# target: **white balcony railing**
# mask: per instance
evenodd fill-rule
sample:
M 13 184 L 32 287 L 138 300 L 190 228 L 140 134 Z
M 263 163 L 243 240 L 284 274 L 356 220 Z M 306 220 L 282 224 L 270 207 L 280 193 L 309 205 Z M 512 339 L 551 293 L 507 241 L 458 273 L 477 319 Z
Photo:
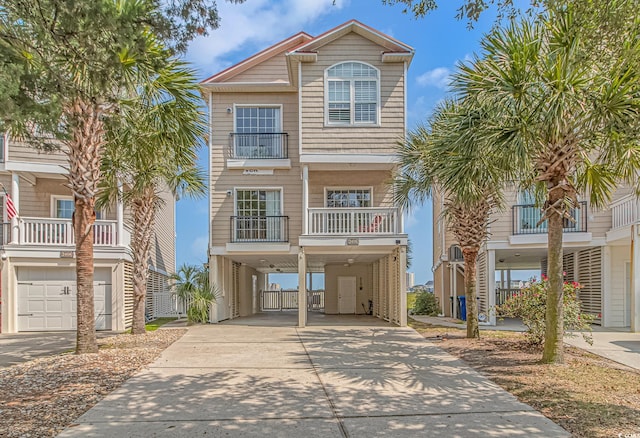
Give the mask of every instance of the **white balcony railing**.
M 309 228 L 308 233 L 311 235 L 383 235 L 396 234 L 401 233 L 398 208 L 308 208 L 309 220 Z
M 612 214 L 612 229 L 618 228 L 633 224 L 640 221 L 640 200 L 632 194 L 621 198 L 612 203 L 610 207 Z
M 37 218 L 21 217 L 18 223 L 19 230 L 18 237 L 18 243 L 22 245 L 67 246 L 74 246 L 75 242 L 72 223 L 70 219 L 46 218 Z M 118 245 L 117 226 L 117 221 L 97 220 L 94 225 L 94 246 L 114 246 Z

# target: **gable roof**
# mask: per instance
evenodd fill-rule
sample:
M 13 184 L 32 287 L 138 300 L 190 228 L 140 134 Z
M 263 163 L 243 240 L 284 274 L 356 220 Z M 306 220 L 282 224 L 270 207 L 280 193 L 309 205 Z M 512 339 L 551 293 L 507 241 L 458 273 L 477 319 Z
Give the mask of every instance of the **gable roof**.
M 357 33 L 363 37 L 372 41 L 387 49 L 388 52 L 396 52 L 409 53 L 413 54 L 414 50 L 413 48 L 385 34 L 354 19 L 342 24 L 319 35 L 295 48 L 288 54 L 311 52 L 351 32 Z
M 273 90 L 285 90 L 294 91 L 297 84 L 297 78 L 298 62 L 312 62 L 316 60 L 318 49 L 352 32 L 364 37 L 385 49 L 381 54 L 381 61 L 386 62 L 406 62 L 410 63 L 415 52 L 413 48 L 391 37 L 356 20 L 352 19 L 315 37 L 304 32 L 300 32 L 280 42 L 275 44 L 240 62 L 202 81 L 201 86 L 218 89 L 222 87 L 231 91 L 237 87 L 241 87 L 240 82 L 234 84 L 231 79 L 259 64 L 284 53 L 286 55 L 289 78 L 288 84 L 267 84 Z M 243 86 L 268 86 L 265 84 L 245 84 Z
M 229 67 L 202 81 L 201 84 L 223 81 L 241 73 L 256 65 L 293 48 L 313 39 L 313 37 L 305 32 L 300 32 L 269 47 L 240 62 Z

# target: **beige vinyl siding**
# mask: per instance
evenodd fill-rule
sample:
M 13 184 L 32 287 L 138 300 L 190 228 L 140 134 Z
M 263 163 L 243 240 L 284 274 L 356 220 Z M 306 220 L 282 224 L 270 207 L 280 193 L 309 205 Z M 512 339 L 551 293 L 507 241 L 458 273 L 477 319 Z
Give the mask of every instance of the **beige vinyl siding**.
M 253 67 L 248 70 L 230 78 L 226 82 L 270 83 L 279 82 L 288 83 L 289 81 L 285 54 L 281 53 Z
M 68 159 L 64 151 L 65 146 L 61 146 L 62 149 L 48 152 L 22 142 L 14 141 L 10 139 L 8 143 L 8 157 L 5 157 L 7 161 L 39 163 L 42 164 L 54 164 L 66 166 L 68 162 Z
M 230 219 L 234 214 L 234 196 L 227 197 L 227 191 L 242 188 L 282 188 L 283 194 L 282 215 L 289 217 L 289 240 L 292 245 L 297 245 L 298 237 L 302 231 L 302 184 L 300 175 L 298 145 L 298 130 L 297 126 L 298 112 L 297 95 L 293 93 L 276 94 L 262 93 L 236 93 L 222 94 L 214 94 L 213 113 L 213 146 L 211 152 L 210 187 L 210 195 L 212 202 L 211 221 L 212 245 L 217 246 L 224 245 L 230 241 Z M 275 169 L 273 175 L 243 175 L 243 169 L 228 169 L 225 164 L 229 154 L 229 135 L 234 129 L 234 114 L 227 113 L 227 108 L 233 108 L 233 104 L 252 105 L 283 105 L 281 112 L 283 131 L 288 133 L 288 155 L 292 165 L 292 169 Z
M 302 63 L 302 109 L 303 153 L 394 153 L 394 147 L 397 140 L 404 135 L 404 63 L 382 63 L 381 56 L 384 48 L 354 33 L 351 33 L 322 47 L 318 51 L 317 63 Z M 326 69 L 337 63 L 346 61 L 358 61 L 367 63 L 379 69 L 380 73 L 380 126 L 325 126 L 324 108 L 325 102 L 324 77 Z
M 172 273 L 176 271 L 175 260 L 175 224 L 174 220 L 175 210 L 175 203 L 172 193 L 165 191 L 160 194 L 164 204 L 156 214 L 155 224 L 150 256 L 151 263 L 155 268 L 168 273 Z M 206 258 L 206 253 L 202 255 Z
M 314 172 L 309 172 L 309 208 L 320 208 L 325 207 L 325 188 L 329 187 L 348 188 L 360 187 L 365 188 L 371 187 L 373 192 L 373 198 L 372 207 L 393 207 L 393 191 L 387 184 L 391 177 L 391 172 L 387 171 L 318 171 Z

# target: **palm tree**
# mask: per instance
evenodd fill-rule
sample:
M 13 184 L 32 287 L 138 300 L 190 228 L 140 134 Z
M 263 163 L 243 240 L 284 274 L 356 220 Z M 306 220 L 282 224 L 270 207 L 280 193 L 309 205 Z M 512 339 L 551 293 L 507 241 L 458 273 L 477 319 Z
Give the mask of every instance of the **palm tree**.
M 202 196 L 206 193 L 204 173 L 197 167 L 197 153 L 205 132 L 202 115 L 198 107 L 198 89 L 194 74 L 181 61 L 171 60 L 158 70 L 155 77 L 136 88 L 136 93 L 120 107 L 121 116 L 108 133 L 108 143 L 102 163 L 103 176 L 99 206 L 112 205 L 119 196 L 132 210 L 130 224 L 132 229 L 131 248 L 133 260 L 133 309 L 132 334 L 145 333 L 145 301 L 150 251 L 156 215 L 163 202 L 160 192 L 168 190 L 174 197 L 191 196 Z M 120 190 L 122 182 L 125 187 L 124 191 Z
M 482 156 L 475 156 L 476 149 L 468 147 L 469 143 L 476 141 L 475 129 L 482 113 L 481 109 L 472 107 L 462 102 L 447 101 L 437 107 L 426 128 L 422 126 L 409 134 L 405 142 L 400 143 L 397 151 L 401 171 L 395 182 L 396 202 L 408 207 L 412 202 L 423 203 L 436 191 L 445 198 L 443 213 L 463 252 L 467 319 L 467 338 L 479 338 L 478 315 L 476 296 L 476 261 L 482 244 L 486 239 L 491 210 L 501 204 L 502 173 Z
M 189 322 L 197 322 L 204 323 L 208 321 L 209 309 L 212 302 L 214 302 L 219 292 L 215 285 L 210 283 L 209 272 L 208 267 L 183 264 L 179 269 L 172 277 L 174 281 L 174 293 L 181 301 L 187 305 L 187 314 Z
M 639 125 L 640 82 L 638 64 L 640 49 L 638 24 L 629 27 L 620 46 L 609 45 L 607 53 L 593 53 L 595 29 L 602 24 L 590 26 L 584 19 L 584 10 L 570 4 L 552 8 L 538 21 L 514 21 L 508 27 L 496 29 L 482 40 L 482 54 L 467 65 L 462 65 L 454 76 L 452 88 L 463 99 L 478 103 L 492 109 L 478 127 L 477 137 L 483 140 L 470 145 L 490 157 L 511 179 L 519 181 L 523 189 L 535 186 L 544 193 L 543 220 L 548 220 L 548 273 L 550 289 L 547 302 L 545 343 L 542 361 L 546 363 L 563 363 L 562 259 L 563 243 L 563 219 L 570 219 L 570 209 L 578 208 L 577 199 L 578 193 L 587 193 L 594 208 L 606 205 L 620 180 L 638 187 L 637 175 L 640 170 Z M 608 2 L 612 8 L 626 1 Z M 580 12 L 580 22 L 576 18 L 576 10 Z

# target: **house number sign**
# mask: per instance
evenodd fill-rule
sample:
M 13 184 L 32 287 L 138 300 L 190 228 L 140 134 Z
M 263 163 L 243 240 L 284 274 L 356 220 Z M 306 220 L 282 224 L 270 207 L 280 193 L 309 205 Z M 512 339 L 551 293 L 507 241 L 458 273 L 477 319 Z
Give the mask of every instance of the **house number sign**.
M 273 175 L 274 172 L 273 169 L 244 169 L 243 171 L 243 175 Z

